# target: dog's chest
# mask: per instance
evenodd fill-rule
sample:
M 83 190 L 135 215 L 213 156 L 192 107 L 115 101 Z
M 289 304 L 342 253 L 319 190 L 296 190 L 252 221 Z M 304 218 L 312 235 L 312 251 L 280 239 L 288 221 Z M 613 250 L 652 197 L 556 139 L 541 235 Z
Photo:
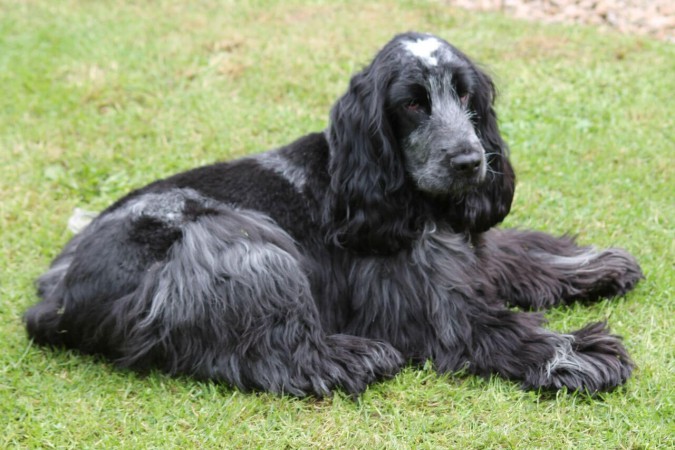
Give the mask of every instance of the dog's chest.
M 410 249 L 391 256 L 361 256 L 334 260 L 330 268 L 322 265 L 319 283 L 315 285 L 319 308 L 329 308 L 331 312 L 323 311 L 327 316 L 339 318 L 338 323 L 330 324 L 331 330 L 386 340 L 402 347 L 414 347 L 424 341 L 428 342 L 431 335 L 440 340 L 454 338 L 443 334 L 448 334 L 448 322 L 457 318 L 456 305 L 457 296 L 464 298 L 472 296 L 476 275 L 476 260 L 473 249 L 467 242 L 464 236 L 449 232 L 425 232 L 419 241 Z

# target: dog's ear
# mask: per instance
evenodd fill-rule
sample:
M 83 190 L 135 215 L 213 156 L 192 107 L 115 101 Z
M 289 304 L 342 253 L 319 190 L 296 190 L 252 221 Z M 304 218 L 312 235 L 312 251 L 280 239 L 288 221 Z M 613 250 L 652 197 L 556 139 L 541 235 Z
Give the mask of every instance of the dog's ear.
M 463 201 L 458 204 L 457 218 L 458 222 L 455 227 L 473 232 L 482 232 L 501 222 L 509 213 L 515 189 L 515 175 L 509 160 L 509 151 L 499 132 L 496 113 L 493 107 L 496 95 L 495 87 L 491 79 L 484 73 L 476 67 L 476 87 L 470 101 L 470 107 L 475 113 L 475 117 L 477 133 L 485 150 L 488 167 L 484 184 L 467 194 Z
M 385 253 L 396 251 L 412 239 L 410 202 L 404 166 L 385 108 L 387 90 L 395 76 L 397 69 L 376 61 L 352 78 L 348 90 L 336 103 L 331 111 L 328 137 L 330 148 L 329 174 L 331 179 L 329 193 L 324 206 L 323 222 L 327 236 L 332 243 L 352 250 Z

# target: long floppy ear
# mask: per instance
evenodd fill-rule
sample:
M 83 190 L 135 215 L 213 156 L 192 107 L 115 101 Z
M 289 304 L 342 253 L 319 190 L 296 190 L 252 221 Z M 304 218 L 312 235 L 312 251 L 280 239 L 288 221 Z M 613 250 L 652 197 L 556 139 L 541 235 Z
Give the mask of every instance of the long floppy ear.
M 515 175 L 512 167 L 508 159 L 509 151 L 499 132 L 496 113 L 493 106 L 496 95 L 494 84 L 488 76 L 476 68 L 477 80 L 477 85 L 471 100 L 471 108 L 476 114 L 476 123 L 477 133 L 485 150 L 488 165 L 486 179 L 484 184 L 467 194 L 462 202 L 458 203 L 459 228 L 472 232 L 482 232 L 501 222 L 509 213 L 515 189 Z
M 386 92 L 396 74 L 397 69 L 376 58 L 375 62 L 352 78 L 348 90 L 336 103 L 331 111 L 328 135 L 330 150 L 329 174 L 331 178 L 328 196 L 324 205 L 323 222 L 327 237 L 333 244 L 353 250 L 384 254 L 393 252 L 405 246 L 413 237 L 411 226 L 413 213 L 410 209 L 409 193 L 403 161 L 385 110 Z

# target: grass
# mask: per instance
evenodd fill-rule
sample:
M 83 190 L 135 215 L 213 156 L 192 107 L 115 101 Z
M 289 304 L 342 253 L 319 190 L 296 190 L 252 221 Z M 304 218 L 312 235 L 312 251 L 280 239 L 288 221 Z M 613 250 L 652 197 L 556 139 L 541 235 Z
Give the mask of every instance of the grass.
M 0 447 L 147 448 L 215 447 L 232 448 L 663 448 L 675 446 L 673 303 L 675 117 L 675 47 L 671 44 L 568 26 L 547 26 L 454 9 L 441 2 L 332 2 L 98 1 L 0 0 L 0 229 L 0 348 Z M 561 393 L 547 400 L 503 380 L 437 376 L 432 370 L 405 370 L 393 380 L 373 386 L 356 402 L 340 394 L 320 401 L 241 393 L 221 385 L 154 374 L 144 377 L 114 369 L 108 363 L 73 353 L 35 348 L 26 338 L 21 321 L 22 312 L 36 301 L 32 283 L 69 237 L 65 224 L 75 206 L 98 211 L 133 187 L 196 165 L 262 151 L 324 127 L 331 102 L 345 89 L 350 75 L 395 33 L 411 29 L 435 32 L 486 65 L 502 90 L 497 108 L 519 177 L 516 201 L 505 226 L 537 228 L 555 233 L 578 232 L 580 242 L 627 247 L 640 260 L 647 277 L 628 298 L 550 311 L 550 327 L 564 331 L 607 316 L 639 366 L 626 387 L 594 399 Z

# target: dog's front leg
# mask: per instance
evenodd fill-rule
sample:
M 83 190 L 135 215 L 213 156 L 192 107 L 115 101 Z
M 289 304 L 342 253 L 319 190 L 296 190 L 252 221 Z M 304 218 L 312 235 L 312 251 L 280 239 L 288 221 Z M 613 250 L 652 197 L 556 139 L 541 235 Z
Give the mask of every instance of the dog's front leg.
M 612 335 L 603 323 L 590 324 L 580 330 L 567 334 L 559 334 L 542 328 L 543 317 L 536 313 L 519 312 L 506 309 L 485 309 L 475 312 L 471 320 L 472 333 L 468 370 L 473 373 L 485 376 L 497 374 L 509 379 L 519 380 L 526 389 L 556 390 L 566 388 L 571 391 L 582 391 L 590 393 L 610 390 L 624 383 L 632 372 L 633 364 L 618 336 Z
M 602 250 L 577 245 L 571 237 L 554 237 L 541 232 L 508 230 L 492 230 L 481 235 L 477 251 L 488 282 L 497 289 L 497 295 L 509 305 L 538 310 L 579 300 L 588 301 L 623 295 L 632 289 L 643 276 L 641 269 L 634 257 L 624 250 L 616 248 Z

